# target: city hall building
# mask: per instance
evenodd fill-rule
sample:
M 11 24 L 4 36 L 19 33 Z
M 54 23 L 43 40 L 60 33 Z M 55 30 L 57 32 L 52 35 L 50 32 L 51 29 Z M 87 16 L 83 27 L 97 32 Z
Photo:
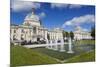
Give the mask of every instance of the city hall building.
M 11 42 L 17 42 L 15 41 L 20 42 L 24 41 L 31 42 L 29 41 L 34 42 L 42 40 L 45 40 L 43 41 L 48 40 L 59 40 L 63 39 L 63 32 L 60 28 L 56 28 L 52 30 L 48 30 L 47 28 L 43 27 L 39 18 L 37 15 L 36 16 L 33 10 L 31 13 L 30 13 L 26 16 L 22 25 L 15 25 L 13 24 L 9 27 L 11 27 L 10 30 L 10 38 Z
M 92 39 L 91 33 L 83 30 L 81 27 L 77 26 L 75 29 L 74 34 L 74 39 L 77 40 L 90 39 Z
M 49 40 L 53 42 L 54 41 L 56 40 L 59 41 L 63 39 L 64 39 L 63 36 L 63 30 L 59 28 L 54 28 L 56 29 L 49 30 L 46 28 L 42 26 L 42 22 L 41 21 L 37 15 L 36 16 L 33 10 L 31 13 L 30 13 L 26 16 L 22 25 L 19 25 L 11 24 L 10 29 L 10 38 L 11 42 L 24 42 L 22 41 L 31 42 L 35 42 L 44 40 L 45 41 Z M 74 35 L 74 39 L 77 40 L 88 39 L 92 39 L 91 35 L 92 34 L 86 31 L 83 31 L 80 27 L 76 27 L 75 30 L 74 32 L 73 30 Z

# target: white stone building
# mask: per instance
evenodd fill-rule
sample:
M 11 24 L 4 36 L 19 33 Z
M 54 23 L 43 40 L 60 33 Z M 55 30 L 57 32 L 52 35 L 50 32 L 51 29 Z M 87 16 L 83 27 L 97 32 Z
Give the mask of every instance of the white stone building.
M 11 25 L 10 28 L 11 26 L 10 31 L 10 38 L 12 42 L 14 42 L 19 41 L 17 42 L 21 41 L 19 42 L 24 41 L 30 42 L 28 41 L 35 42 L 39 40 L 48 40 L 47 35 L 48 34 L 50 38 L 50 40 L 58 40 L 63 39 L 63 34 L 61 29 L 57 28 L 53 29 L 55 30 L 50 31 L 46 28 L 43 27 L 38 16 L 36 15 L 35 14 L 32 10 L 32 13 L 30 13 L 25 17 L 24 22 L 22 25 Z
M 88 39 L 92 39 L 91 33 L 83 30 L 81 27 L 77 26 L 75 29 L 74 34 L 74 39 L 77 40 Z

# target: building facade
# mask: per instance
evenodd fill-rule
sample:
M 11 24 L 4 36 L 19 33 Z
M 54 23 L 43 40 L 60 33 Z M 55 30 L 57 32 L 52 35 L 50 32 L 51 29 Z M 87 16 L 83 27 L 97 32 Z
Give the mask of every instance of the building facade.
M 39 18 L 37 15 L 36 16 L 33 10 L 31 13 L 30 13 L 26 16 L 22 25 L 15 25 L 13 24 L 9 27 L 11 27 L 10 30 L 10 39 L 12 42 L 16 42 L 16 41 L 20 42 L 25 41 L 30 42 L 28 41 L 34 42 L 42 40 L 57 40 L 63 39 L 63 33 L 61 29 L 57 28 L 56 28 L 51 31 L 46 28 L 43 27 Z M 49 35 L 49 39 L 48 38 Z
M 74 34 L 74 39 L 77 40 L 88 39 L 92 39 L 91 33 L 83 30 L 81 27 L 77 26 L 75 29 Z

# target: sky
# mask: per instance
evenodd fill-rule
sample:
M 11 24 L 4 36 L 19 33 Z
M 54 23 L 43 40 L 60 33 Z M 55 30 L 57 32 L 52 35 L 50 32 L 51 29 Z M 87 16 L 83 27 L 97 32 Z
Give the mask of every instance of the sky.
M 11 24 L 15 24 L 19 25 L 23 23 L 24 21 L 24 17 L 25 19 L 26 15 L 32 12 L 32 8 L 36 9 L 34 10 L 36 15 L 40 18 L 41 21 L 43 26 L 49 29 L 52 29 L 57 27 L 58 29 L 58 27 L 64 29 L 66 31 L 73 31 L 76 29 L 74 28 L 78 26 L 80 27 L 84 30 L 86 31 L 90 31 L 91 30 L 91 26 L 92 28 L 95 24 L 95 6 L 91 5 L 84 5 L 74 4 L 70 4 L 54 3 L 50 3 L 32 2 L 18 1 L 14 0 L 16 1 L 11 1 L 11 5 L 10 9 L 11 9 L 10 13 L 11 17 L 10 15 Z

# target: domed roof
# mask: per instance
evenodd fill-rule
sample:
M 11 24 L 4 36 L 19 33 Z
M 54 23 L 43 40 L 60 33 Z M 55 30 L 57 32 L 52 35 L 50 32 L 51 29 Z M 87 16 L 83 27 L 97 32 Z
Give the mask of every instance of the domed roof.
M 33 13 L 29 13 L 25 18 L 25 20 L 30 20 L 35 21 L 39 21 L 39 17 L 32 12 Z
M 77 25 L 76 30 L 81 30 L 82 29 L 79 25 L 78 27 Z
M 80 26 L 76 26 L 75 31 L 76 32 L 82 32 L 83 31 L 81 27 Z
M 24 24 L 23 22 L 24 25 L 36 26 L 40 26 L 41 24 L 40 20 L 37 14 L 36 16 L 33 10 L 31 13 L 27 14 L 27 15 L 24 20 Z

